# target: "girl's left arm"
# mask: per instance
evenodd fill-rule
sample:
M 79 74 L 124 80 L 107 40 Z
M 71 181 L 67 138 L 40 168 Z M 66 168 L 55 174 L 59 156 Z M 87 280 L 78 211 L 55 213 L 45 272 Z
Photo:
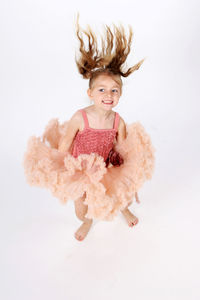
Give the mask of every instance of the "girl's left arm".
M 117 142 L 118 143 L 120 144 L 124 139 L 126 139 L 127 134 L 126 131 L 126 126 L 124 120 L 120 117 L 119 125 L 118 127 Z
M 123 119 L 120 116 L 120 120 L 118 128 L 117 140 L 117 144 L 118 143 L 120 144 L 125 138 L 126 140 L 127 134 L 126 129 L 126 125 Z M 135 192 L 135 194 L 136 202 L 140 203 L 139 197 L 137 192 Z

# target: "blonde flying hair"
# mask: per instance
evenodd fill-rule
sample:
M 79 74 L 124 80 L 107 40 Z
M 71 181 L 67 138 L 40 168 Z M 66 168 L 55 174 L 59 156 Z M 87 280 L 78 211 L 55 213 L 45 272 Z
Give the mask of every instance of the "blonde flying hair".
M 89 79 L 89 87 L 91 88 L 94 79 L 99 75 L 103 73 L 112 76 L 116 75 L 120 75 L 120 83 L 118 80 L 118 84 L 122 85 L 121 77 L 127 77 L 136 70 L 138 70 L 145 58 L 140 61 L 132 67 L 128 68 L 128 70 L 123 70 L 124 64 L 130 52 L 133 34 L 131 26 L 129 24 L 129 36 L 127 39 L 124 28 L 121 24 L 118 28 L 114 23 L 114 33 L 109 26 L 105 25 L 105 36 L 101 37 L 101 50 L 99 50 L 95 33 L 92 30 L 88 24 L 86 30 L 81 29 L 79 23 L 79 15 L 78 13 L 76 24 L 76 34 L 80 43 L 79 49 L 80 53 L 79 58 L 75 57 L 75 59 L 79 72 L 85 79 Z M 86 35 L 88 41 L 87 50 L 84 43 L 83 36 L 82 32 Z

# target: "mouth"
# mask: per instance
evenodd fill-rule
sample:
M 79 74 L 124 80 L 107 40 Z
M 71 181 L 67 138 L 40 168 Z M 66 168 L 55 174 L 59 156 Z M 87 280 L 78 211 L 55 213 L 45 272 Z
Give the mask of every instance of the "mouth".
M 106 101 L 101 101 L 106 105 L 112 105 L 113 103 L 113 101 L 112 100 L 108 100 Z

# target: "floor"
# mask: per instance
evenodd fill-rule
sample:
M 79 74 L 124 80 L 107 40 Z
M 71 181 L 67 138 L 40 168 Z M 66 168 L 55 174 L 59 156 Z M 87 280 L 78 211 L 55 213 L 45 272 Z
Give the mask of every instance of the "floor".
M 22 300 L 43 299 L 71 299 L 94 299 L 98 300 L 117 299 L 128 297 L 139 299 L 182 299 L 200 299 L 199 276 L 200 263 L 199 259 L 200 245 L 199 229 L 200 227 L 198 189 L 198 183 L 193 181 L 183 184 L 181 189 L 170 178 L 163 186 L 156 172 L 153 179 L 145 184 L 139 194 L 142 204 L 133 203 L 129 208 L 139 219 L 139 223 L 133 228 L 128 227 L 121 214 L 113 222 L 103 221 L 94 221 L 93 227 L 84 241 L 79 242 L 74 237 L 74 233 L 81 223 L 75 216 L 73 203 L 69 201 L 66 205 L 63 205 L 47 191 L 39 188 L 28 186 L 25 181 L 22 167 L 16 166 L 13 170 L 13 185 L 10 189 L 8 178 L 4 178 L 2 203 L 1 232 L 2 236 L 1 255 L 1 289 L 2 299 L 18 299 Z

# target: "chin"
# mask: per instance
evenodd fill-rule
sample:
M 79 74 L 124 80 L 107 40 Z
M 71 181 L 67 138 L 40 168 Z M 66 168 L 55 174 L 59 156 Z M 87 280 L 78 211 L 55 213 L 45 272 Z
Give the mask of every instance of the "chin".
M 112 110 L 113 106 L 108 106 L 110 107 L 103 107 L 103 109 L 107 111 L 108 110 Z

